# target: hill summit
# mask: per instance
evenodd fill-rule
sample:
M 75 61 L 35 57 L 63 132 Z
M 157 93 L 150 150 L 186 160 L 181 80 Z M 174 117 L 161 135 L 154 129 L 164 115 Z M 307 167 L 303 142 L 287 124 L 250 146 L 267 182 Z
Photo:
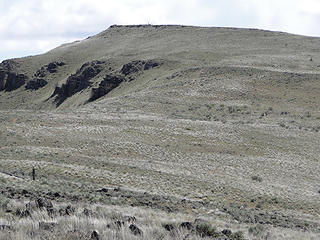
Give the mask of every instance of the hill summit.
M 63 45 L 44 54 L 40 55 L 3 61 L 0 65 L 0 100 L 2 109 L 20 108 L 27 109 L 49 109 L 74 107 L 109 97 L 137 96 L 136 92 L 143 94 L 147 97 L 159 95 L 161 90 L 163 97 L 171 91 L 177 91 L 176 95 L 191 101 L 195 98 L 201 98 L 205 101 L 219 96 L 213 92 L 219 92 L 227 98 L 228 93 L 244 101 L 244 94 L 248 97 L 255 81 L 263 75 L 268 75 L 272 78 L 276 75 L 282 75 L 286 78 L 300 74 L 304 77 L 319 73 L 320 69 L 314 50 L 319 43 L 319 39 L 315 38 L 292 35 L 284 33 L 252 29 L 222 28 L 211 28 L 171 25 L 113 25 L 109 29 L 87 39 Z M 200 76 L 212 78 L 216 76 L 224 76 L 218 81 L 202 81 Z M 293 96 L 294 90 L 279 80 L 280 87 L 289 87 L 288 94 Z M 224 77 L 233 73 L 237 79 L 226 80 Z M 257 84 L 271 85 L 270 81 L 260 80 Z M 188 75 L 199 79 L 190 83 Z M 209 94 L 201 93 L 202 89 L 208 90 Z M 248 80 L 243 83 L 245 74 Z

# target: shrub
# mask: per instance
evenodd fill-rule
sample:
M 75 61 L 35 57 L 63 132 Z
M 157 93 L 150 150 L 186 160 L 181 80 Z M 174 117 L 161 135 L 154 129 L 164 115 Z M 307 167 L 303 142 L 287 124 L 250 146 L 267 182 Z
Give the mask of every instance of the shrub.
M 244 240 L 245 239 L 244 235 L 242 231 L 239 231 L 231 235 L 229 239 L 234 240 Z
M 196 225 L 196 232 L 202 237 L 207 237 L 205 236 L 212 237 L 218 237 L 219 235 L 219 233 L 215 230 L 217 229 L 208 223 L 200 223 Z
M 1 196 L 0 199 L 0 208 L 5 209 L 6 209 L 10 201 L 8 198 L 4 197 Z
M 264 232 L 265 231 L 265 227 L 261 224 L 257 224 L 257 225 L 249 227 L 248 231 L 250 235 L 252 235 L 256 237 L 262 235 Z
M 251 178 L 253 181 L 262 182 L 263 178 L 262 180 L 262 177 L 258 176 L 254 175 L 256 176 L 252 176 Z

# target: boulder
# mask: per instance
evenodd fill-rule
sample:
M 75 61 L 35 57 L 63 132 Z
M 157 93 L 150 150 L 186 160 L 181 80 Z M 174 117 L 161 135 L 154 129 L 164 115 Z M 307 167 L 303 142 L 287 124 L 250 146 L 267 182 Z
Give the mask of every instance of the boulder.
M 94 230 L 91 234 L 90 239 L 93 240 L 101 240 L 101 237 L 98 231 L 96 230 Z
M 96 191 L 102 193 L 107 193 L 108 191 L 108 189 L 107 188 L 103 188 Z
M 132 223 L 129 227 L 129 229 L 130 229 L 132 234 L 137 235 L 143 235 L 143 231 L 135 225 L 133 224 Z
M 175 229 L 176 231 L 176 226 L 172 224 L 164 224 L 163 227 L 164 229 L 170 232 L 174 231 Z
M 230 237 L 232 235 L 232 231 L 229 229 L 224 229 L 224 231 L 223 229 L 221 233 L 228 237 Z
M 40 68 L 42 69 L 37 70 L 35 74 L 34 73 L 34 77 L 40 77 L 41 78 L 46 77 L 47 73 L 47 71 L 45 67 Z
M 57 66 L 58 66 L 54 61 L 53 63 L 49 63 L 47 67 L 48 72 L 53 73 L 57 72 Z
M 21 194 L 25 196 L 29 196 L 30 194 L 30 192 L 24 189 L 23 189 L 21 193 Z
M 194 227 L 194 225 L 190 222 L 182 222 L 180 225 L 180 227 L 188 230 L 192 230 Z

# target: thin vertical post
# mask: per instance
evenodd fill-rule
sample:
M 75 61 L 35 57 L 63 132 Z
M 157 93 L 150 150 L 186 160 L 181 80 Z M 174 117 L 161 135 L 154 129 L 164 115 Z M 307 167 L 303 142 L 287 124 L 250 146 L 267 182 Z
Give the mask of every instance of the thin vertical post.
M 32 179 L 34 182 L 35 178 L 35 168 L 33 166 L 32 173 Z

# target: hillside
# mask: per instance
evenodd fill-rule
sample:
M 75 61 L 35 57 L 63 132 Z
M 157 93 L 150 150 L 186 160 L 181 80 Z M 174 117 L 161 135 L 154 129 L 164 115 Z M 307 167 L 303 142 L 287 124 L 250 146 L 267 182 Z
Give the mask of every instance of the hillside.
M 208 221 L 219 230 L 226 228 L 243 231 L 245 239 L 316 239 L 320 237 L 319 203 L 320 181 L 319 171 L 320 141 L 320 38 L 315 38 L 254 29 L 218 28 L 155 25 L 120 26 L 114 25 L 105 31 L 81 41 L 66 44 L 41 55 L 3 61 L 0 65 L 0 179 L 1 202 L 5 202 L 0 218 L 13 226 L 26 218 L 13 214 L 12 205 L 21 206 L 40 197 L 51 200 L 56 205 L 70 204 L 78 209 L 92 206 L 106 208 L 113 206 L 118 211 L 149 212 L 138 220 L 146 239 L 176 239 L 168 230 L 158 229 L 164 237 L 156 238 L 151 229 L 161 221 L 194 221 L 200 218 Z M 92 216 L 92 223 L 106 240 L 109 232 L 102 227 L 100 216 Z M 0 237 L 21 236 L 20 228 L 8 234 L 0 229 Z M 162 220 L 148 225 L 153 213 Z M 30 178 L 33 167 L 36 172 L 36 181 Z M 190 233 L 182 231 L 177 239 L 181 239 Z M 86 226 L 85 237 L 94 229 Z M 39 219 L 52 220 L 51 215 Z M 75 227 L 83 230 L 81 223 Z M 58 224 L 64 221 L 56 217 Z M 35 231 L 42 232 L 38 226 Z

